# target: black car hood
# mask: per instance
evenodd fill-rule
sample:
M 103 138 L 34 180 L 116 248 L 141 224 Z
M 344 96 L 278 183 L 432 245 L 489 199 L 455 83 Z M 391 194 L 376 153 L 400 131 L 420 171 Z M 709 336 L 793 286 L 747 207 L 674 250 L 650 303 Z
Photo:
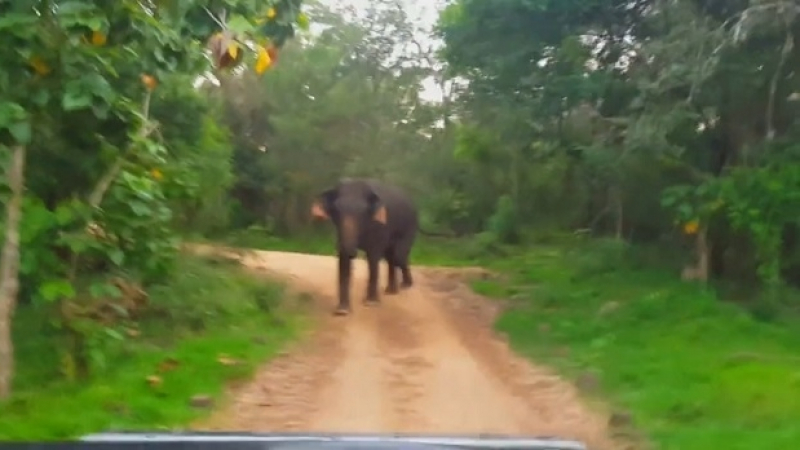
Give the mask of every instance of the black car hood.
M 548 437 L 517 437 L 485 434 L 466 436 L 398 434 L 296 433 L 173 432 L 167 433 L 143 432 L 108 432 L 83 436 L 80 440 L 99 450 L 98 444 L 112 444 L 116 450 L 123 447 L 147 450 L 180 448 L 187 450 L 211 449 L 222 450 L 344 450 L 348 449 L 371 450 L 453 450 L 457 449 L 470 450 L 500 450 L 504 449 L 527 450 L 588 450 L 586 446 L 580 442 Z

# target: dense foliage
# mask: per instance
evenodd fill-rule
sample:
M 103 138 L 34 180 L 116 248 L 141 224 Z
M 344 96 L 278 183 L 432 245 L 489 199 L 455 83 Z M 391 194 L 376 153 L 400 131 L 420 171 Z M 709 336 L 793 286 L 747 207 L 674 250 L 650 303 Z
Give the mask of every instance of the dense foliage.
M 684 271 L 684 278 L 749 280 L 766 288 L 763 302 L 780 302 L 786 284 L 797 284 L 797 214 L 800 200 L 796 117 L 798 46 L 798 8 L 795 2 L 772 0 L 752 2 L 684 1 L 599 2 L 593 1 L 490 1 L 464 0 L 451 3 L 442 15 L 439 29 L 446 44 L 442 55 L 449 64 L 450 74 L 467 80 L 469 88 L 459 100 L 456 150 L 487 174 L 488 196 L 508 195 L 522 222 L 589 230 L 638 243 L 688 244 L 696 247 Z M 469 213 L 483 217 L 490 212 L 475 205 Z M 491 169 L 507 167 L 492 179 Z

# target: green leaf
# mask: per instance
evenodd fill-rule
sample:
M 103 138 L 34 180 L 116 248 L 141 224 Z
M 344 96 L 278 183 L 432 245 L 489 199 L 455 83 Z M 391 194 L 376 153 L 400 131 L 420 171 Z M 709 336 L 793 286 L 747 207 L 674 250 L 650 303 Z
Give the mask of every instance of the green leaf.
M 66 111 L 72 111 L 87 108 L 92 106 L 92 98 L 90 94 L 74 90 L 66 90 L 62 98 L 62 108 Z
M 27 145 L 31 143 L 32 137 L 32 130 L 30 122 L 26 120 L 26 121 L 17 122 L 8 127 L 9 131 L 16 142 L 22 145 Z
M 112 284 L 107 282 L 96 282 L 91 285 L 89 289 L 90 295 L 94 298 L 104 298 L 102 297 L 120 298 L 122 294 L 118 288 Z
M 38 292 L 42 299 L 48 302 L 53 302 L 65 298 L 72 298 L 75 294 L 74 286 L 67 280 L 61 279 L 44 282 L 39 288 Z
M 0 102 L 0 128 L 7 128 L 14 123 L 27 119 L 28 115 L 25 109 L 20 104 L 9 102 Z
M 108 104 L 104 103 L 97 104 L 99 103 L 93 101 L 92 108 L 93 114 L 99 119 L 103 120 L 108 118 L 110 109 Z
M 119 299 L 123 297 L 123 294 L 121 290 L 114 285 L 110 284 L 108 284 L 106 290 L 106 295 L 110 297 L 115 299 Z
M 82 1 L 75 0 L 71 1 L 62 1 L 58 2 L 57 13 L 60 17 L 70 16 L 71 15 L 75 16 L 94 12 L 96 8 L 92 4 Z
M 119 249 L 116 248 L 109 251 L 108 254 L 109 259 L 116 265 L 121 266 L 124 260 L 125 255 L 123 251 Z
M 310 27 L 310 22 L 308 16 L 304 13 L 302 12 L 297 15 L 296 21 L 297 23 L 299 28 L 305 31 L 308 31 Z
M 34 10 L 30 7 L 30 13 L 26 14 L 18 13 L 8 13 L 0 17 L 0 32 L 1 32 L 7 35 L 12 34 L 18 37 L 27 37 L 35 35 L 37 29 L 36 24 L 40 19 L 37 15 L 33 14 Z
M 59 1 L 57 9 L 56 16 L 60 24 L 65 28 L 78 27 L 83 26 L 95 31 L 103 30 L 108 28 L 108 21 L 97 8 L 96 6 L 90 3 L 81 1 Z
M 38 106 L 42 106 L 46 105 L 50 98 L 50 93 L 43 89 L 41 89 L 33 93 L 32 99 L 33 103 Z
M 105 328 L 104 331 L 106 335 L 116 340 L 120 341 L 124 341 L 125 339 L 123 335 L 116 330 L 112 328 Z
M 57 223 L 62 226 L 68 224 L 73 221 L 75 216 L 73 211 L 69 204 L 61 204 L 56 207 L 54 212 L 56 219 Z
M 72 111 L 91 107 L 95 108 L 95 112 L 104 113 L 102 109 L 96 109 L 103 103 L 112 104 L 115 94 L 113 89 L 105 78 L 98 73 L 89 73 L 81 78 L 67 82 L 62 100 L 62 106 L 65 111 Z M 101 103 L 96 101 L 101 99 Z
M 256 28 L 248 19 L 243 16 L 239 15 L 233 15 L 227 23 L 227 27 L 232 31 L 238 34 L 246 34 L 251 32 Z
M 153 211 L 148 205 L 142 202 L 138 201 L 132 201 L 129 205 L 134 214 L 140 217 L 147 216 L 151 215 Z

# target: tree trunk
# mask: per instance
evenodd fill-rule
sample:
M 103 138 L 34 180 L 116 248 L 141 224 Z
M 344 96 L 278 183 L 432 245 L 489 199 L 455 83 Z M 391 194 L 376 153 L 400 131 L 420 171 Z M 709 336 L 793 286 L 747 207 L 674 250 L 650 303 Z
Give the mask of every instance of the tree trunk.
M 691 264 L 685 267 L 682 272 L 681 277 L 684 281 L 699 281 L 703 283 L 707 283 L 709 276 L 709 265 L 711 250 L 711 246 L 708 240 L 708 231 L 706 227 L 702 227 L 698 232 L 695 239 L 695 252 L 697 259 L 695 264 Z
M 710 245 L 708 241 L 708 231 L 706 227 L 702 227 L 697 236 L 697 243 L 696 241 L 698 259 L 698 263 L 697 267 L 698 271 L 698 281 L 707 282 L 709 278 Z
M 5 399 L 11 396 L 14 368 L 14 357 L 12 337 L 11 332 L 13 315 L 16 304 L 19 287 L 19 277 L 18 279 L 20 253 L 19 244 L 19 225 L 21 218 L 22 199 L 24 194 L 24 171 L 26 151 L 26 147 L 18 145 L 12 148 L 11 160 L 7 175 L 8 184 L 11 191 L 11 196 L 6 207 L 6 221 L 5 238 L 0 257 L 0 399 Z

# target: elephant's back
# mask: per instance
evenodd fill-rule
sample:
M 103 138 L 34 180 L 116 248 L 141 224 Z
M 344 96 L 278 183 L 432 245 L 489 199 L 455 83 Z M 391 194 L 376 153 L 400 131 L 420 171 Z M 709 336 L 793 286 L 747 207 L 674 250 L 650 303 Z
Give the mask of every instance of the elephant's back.
M 418 214 L 416 206 L 412 198 L 400 187 L 376 180 L 367 180 L 374 191 L 381 199 L 387 210 L 390 228 L 402 229 L 417 228 Z

